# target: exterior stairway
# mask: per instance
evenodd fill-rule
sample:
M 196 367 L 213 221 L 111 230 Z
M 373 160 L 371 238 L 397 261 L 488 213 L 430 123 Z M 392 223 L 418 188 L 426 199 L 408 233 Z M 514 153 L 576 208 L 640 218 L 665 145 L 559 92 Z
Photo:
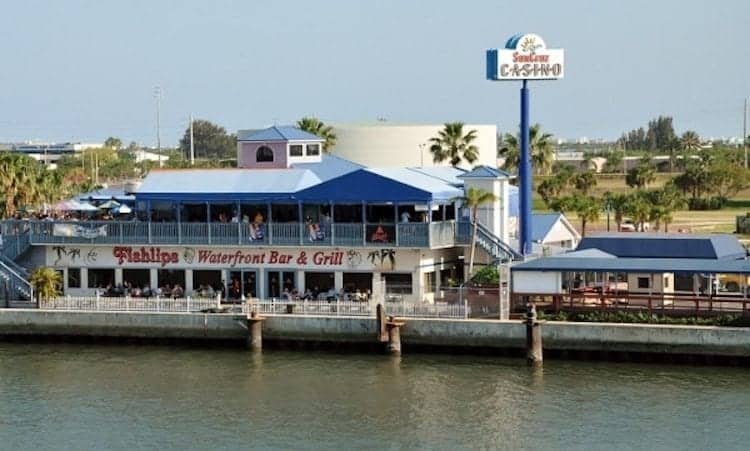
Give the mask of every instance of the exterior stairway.
M 16 235 L 10 235 L 4 234 L 3 244 L 0 250 L 0 300 L 7 301 L 7 306 L 26 307 L 30 307 L 34 306 L 33 297 L 33 289 L 29 280 L 29 271 L 15 262 L 15 259 L 25 252 L 30 246 L 27 232 Z
M 496 262 L 505 261 L 523 261 L 522 255 L 514 249 L 507 243 L 504 242 L 491 231 L 480 223 L 477 223 L 477 234 L 476 241 L 477 245 L 487 252 Z M 474 223 L 463 221 L 458 224 L 458 237 L 457 241 L 463 244 L 471 245 L 471 237 Z

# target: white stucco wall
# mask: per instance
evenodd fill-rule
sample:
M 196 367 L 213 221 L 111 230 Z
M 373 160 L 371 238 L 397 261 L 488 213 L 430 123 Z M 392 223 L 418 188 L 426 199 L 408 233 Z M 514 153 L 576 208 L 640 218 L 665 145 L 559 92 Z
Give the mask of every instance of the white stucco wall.
M 429 148 L 429 139 L 438 135 L 439 130 L 443 129 L 444 124 L 416 125 L 398 125 L 383 123 L 385 124 L 355 125 L 339 124 L 333 125 L 337 138 L 336 144 L 330 153 L 351 161 L 371 167 L 399 167 L 434 166 Z M 468 169 L 476 165 L 485 165 L 496 167 L 497 126 L 491 125 L 465 124 L 464 131 L 477 130 L 477 138 L 474 142 L 479 149 L 479 159 L 472 165 L 461 164 Z M 450 165 L 447 161 L 442 165 Z

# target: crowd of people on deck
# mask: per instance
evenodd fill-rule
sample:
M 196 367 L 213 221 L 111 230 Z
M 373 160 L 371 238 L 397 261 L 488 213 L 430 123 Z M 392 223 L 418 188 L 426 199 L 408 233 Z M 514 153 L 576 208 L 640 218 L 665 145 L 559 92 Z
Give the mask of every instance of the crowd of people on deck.
M 282 293 L 281 299 L 287 301 L 325 301 L 332 302 L 339 301 L 368 302 L 372 295 L 371 290 L 362 291 L 358 288 L 354 289 L 347 289 L 342 292 L 338 292 L 332 288 L 326 291 L 322 291 L 315 285 L 312 289 L 308 288 L 302 294 L 295 288 L 291 290 L 285 288 Z
M 152 288 L 145 284 L 141 286 L 127 282 L 115 285 L 109 284 L 104 287 L 97 287 L 97 294 L 104 297 L 122 297 L 126 296 L 133 297 L 141 297 L 148 298 L 152 297 L 181 298 L 186 296 L 183 288 L 179 283 L 172 285 L 168 283 L 160 287 Z

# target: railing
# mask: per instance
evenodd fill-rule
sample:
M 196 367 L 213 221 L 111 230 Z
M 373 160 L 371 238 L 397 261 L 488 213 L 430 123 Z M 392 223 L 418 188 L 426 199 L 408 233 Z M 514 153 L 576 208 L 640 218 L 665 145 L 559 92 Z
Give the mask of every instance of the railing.
M 481 246 L 490 255 L 497 260 L 501 260 L 505 259 L 510 260 L 519 260 L 523 258 L 519 253 L 510 247 L 510 245 L 504 242 L 492 232 L 480 223 L 476 223 L 476 227 L 477 236 L 476 238 L 477 244 Z M 471 222 L 469 225 L 470 228 L 475 225 Z
M 452 221 L 428 223 L 340 223 L 316 224 L 317 230 L 305 222 L 281 223 L 271 222 L 260 226 L 257 230 L 249 223 L 182 223 L 119 221 L 42 221 L 34 220 L 24 221 L 10 220 L 2 223 L 7 235 L 3 236 L 8 243 L 3 245 L 3 253 L 13 259 L 30 244 L 149 244 L 172 245 L 262 245 L 297 246 L 407 247 L 417 248 L 453 246 L 456 241 L 456 223 Z
M 539 308 L 556 311 L 629 311 L 633 312 L 644 311 L 653 314 L 680 316 L 710 316 L 718 314 L 727 314 L 750 315 L 750 299 L 741 297 L 741 295 L 695 296 L 676 294 L 652 294 L 612 293 L 581 292 L 554 295 L 534 293 L 513 293 L 511 301 L 513 311 L 524 311 L 524 298 L 533 299 Z
M 336 301 L 307 301 L 259 300 L 250 300 L 241 304 L 223 304 L 216 298 L 176 298 L 103 297 L 99 296 L 77 297 L 66 296 L 40 301 L 40 309 L 78 311 L 139 312 L 189 313 L 194 312 L 219 312 L 248 314 L 254 311 L 262 314 L 275 315 L 355 316 L 373 317 L 376 309 L 374 302 Z M 469 316 L 466 305 L 433 304 L 402 302 L 385 302 L 384 307 L 386 315 L 417 318 L 444 318 L 463 319 Z
M 68 296 L 40 301 L 40 308 L 52 310 L 86 311 L 155 312 L 185 313 L 202 311 L 221 307 L 218 298 L 150 298 L 128 297 L 104 297 L 100 296 L 78 297 L 72 297 Z
M 27 279 L 2 261 L 0 261 L 0 283 L 3 283 L 0 287 L 3 297 L 14 300 L 33 300 L 33 287 Z

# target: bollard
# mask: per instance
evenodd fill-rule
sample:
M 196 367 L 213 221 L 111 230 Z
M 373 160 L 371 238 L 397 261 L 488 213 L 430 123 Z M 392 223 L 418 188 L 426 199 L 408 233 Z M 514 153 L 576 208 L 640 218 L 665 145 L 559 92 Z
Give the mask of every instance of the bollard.
M 262 349 L 262 322 L 266 319 L 258 315 L 256 311 L 252 311 L 247 318 L 248 335 L 246 339 L 246 348 L 251 351 L 260 352 Z
M 532 301 L 527 304 L 527 311 L 525 319 L 526 327 L 526 358 L 528 366 L 541 367 L 543 360 L 543 353 L 541 329 L 542 322 L 537 320 L 537 314 L 535 306 Z

